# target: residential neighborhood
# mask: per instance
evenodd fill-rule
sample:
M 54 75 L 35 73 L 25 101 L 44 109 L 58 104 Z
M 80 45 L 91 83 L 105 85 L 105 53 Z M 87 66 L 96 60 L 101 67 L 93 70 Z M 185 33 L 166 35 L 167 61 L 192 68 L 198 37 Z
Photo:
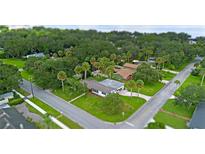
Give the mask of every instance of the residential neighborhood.
M 188 34 L 183 32 L 179 33 L 172 32 L 162 33 L 142 33 L 122 31 L 99 32 L 95 30 L 77 30 L 48 28 L 41 26 L 33 27 L 28 29 L 24 28 L 12 30 L 5 26 L 0 26 L 0 129 L 9 129 L 205 129 L 204 115 L 205 111 L 204 103 L 205 99 L 205 37 L 199 37 L 193 38 Z

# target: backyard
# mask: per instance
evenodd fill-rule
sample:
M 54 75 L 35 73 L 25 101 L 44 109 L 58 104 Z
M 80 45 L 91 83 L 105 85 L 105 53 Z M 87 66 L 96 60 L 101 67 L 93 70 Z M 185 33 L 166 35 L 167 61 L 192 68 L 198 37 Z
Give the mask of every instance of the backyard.
M 114 122 L 118 122 L 122 121 L 126 119 L 130 116 L 137 110 L 145 103 L 145 100 L 140 98 L 135 97 L 131 97 L 121 96 L 120 97 L 125 103 L 131 107 L 127 112 L 126 111 L 123 118 L 122 114 L 110 115 L 105 114 L 102 109 L 103 97 L 100 97 L 89 93 L 89 94 L 86 95 L 80 98 L 73 102 L 72 103 L 77 106 L 88 112 L 97 117 L 105 121 Z

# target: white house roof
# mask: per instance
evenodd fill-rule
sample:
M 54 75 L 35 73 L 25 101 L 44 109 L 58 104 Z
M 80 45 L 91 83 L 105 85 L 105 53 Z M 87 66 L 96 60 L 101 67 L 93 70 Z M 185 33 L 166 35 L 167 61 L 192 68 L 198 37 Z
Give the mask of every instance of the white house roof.
M 124 85 L 124 83 L 114 80 L 109 79 L 105 79 L 107 80 L 104 80 L 98 83 L 100 83 L 100 84 L 105 86 L 108 87 L 112 88 L 116 90 L 119 88 L 123 87 Z

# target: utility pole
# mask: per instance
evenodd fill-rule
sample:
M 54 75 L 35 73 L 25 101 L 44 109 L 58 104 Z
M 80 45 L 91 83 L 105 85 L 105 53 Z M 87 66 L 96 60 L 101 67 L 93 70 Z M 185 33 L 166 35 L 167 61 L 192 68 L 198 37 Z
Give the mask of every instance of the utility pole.
M 34 94 L 32 82 L 32 77 L 30 77 L 30 84 L 32 96 L 34 99 Z

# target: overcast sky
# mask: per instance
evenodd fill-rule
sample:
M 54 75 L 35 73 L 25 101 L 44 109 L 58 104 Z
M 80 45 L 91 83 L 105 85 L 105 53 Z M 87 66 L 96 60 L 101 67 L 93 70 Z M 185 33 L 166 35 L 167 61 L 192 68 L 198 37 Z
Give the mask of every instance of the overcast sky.
M 184 32 L 189 34 L 193 37 L 200 36 L 205 36 L 205 26 L 169 26 L 165 25 L 161 26 L 155 25 L 154 26 L 150 25 L 129 25 L 48 25 L 46 27 L 60 28 L 65 29 L 81 29 L 85 30 L 94 29 L 99 31 L 108 32 L 113 30 L 122 31 L 127 31 L 134 32 L 134 31 L 151 33 L 155 32 L 156 33 L 167 32 L 172 31 L 170 32 L 175 32 L 179 33 L 180 32 Z M 9 26 L 13 28 L 16 27 L 23 27 L 21 26 Z M 30 26 L 22 26 L 25 27 L 32 27 Z

